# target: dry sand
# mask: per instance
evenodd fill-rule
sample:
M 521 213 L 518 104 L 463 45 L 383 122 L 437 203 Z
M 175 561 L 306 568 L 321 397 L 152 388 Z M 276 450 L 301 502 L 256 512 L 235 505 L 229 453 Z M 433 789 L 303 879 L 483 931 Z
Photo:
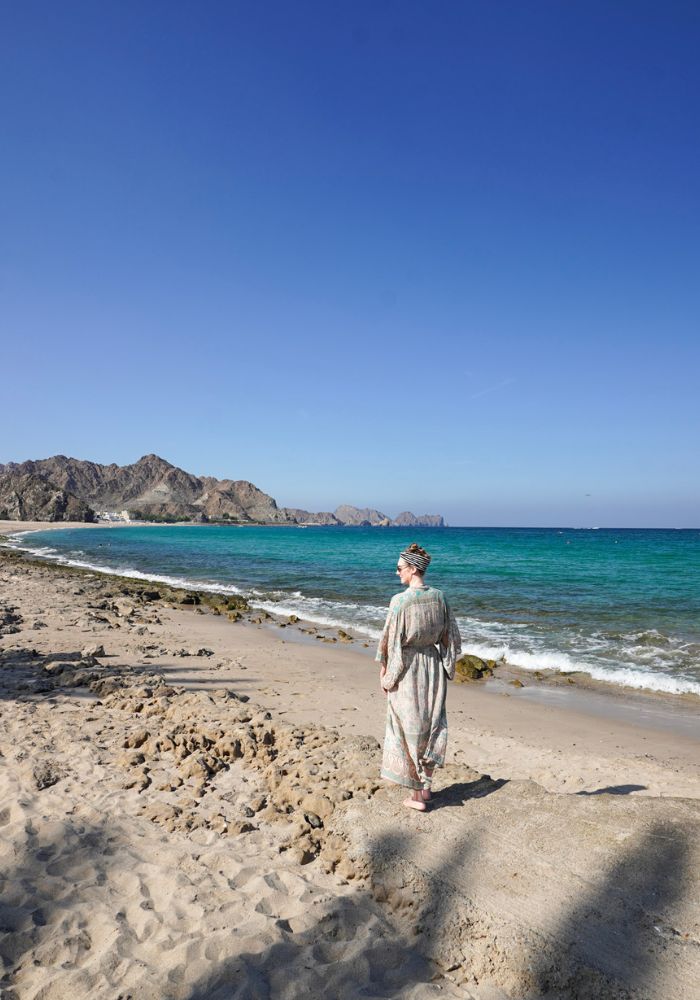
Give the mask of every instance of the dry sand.
M 700 740 L 693 700 L 630 695 L 623 697 L 531 683 L 519 690 L 505 680 L 449 687 L 451 763 L 439 776 L 434 807 L 424 816 L 402 810 L 400 790 L 382 787 L 377 777 L 384 712 L 375 666 L 361 642 L 340 642 L 337 633 L 304 631 L 304 623 L 232 621 L 207 609 L 145 599 L 116 579 L 43 566 L 6 553 L 0 560 L 0 920 L 1 999 L 310 997 L 641 998 L 696 1000 L 700 995 Z

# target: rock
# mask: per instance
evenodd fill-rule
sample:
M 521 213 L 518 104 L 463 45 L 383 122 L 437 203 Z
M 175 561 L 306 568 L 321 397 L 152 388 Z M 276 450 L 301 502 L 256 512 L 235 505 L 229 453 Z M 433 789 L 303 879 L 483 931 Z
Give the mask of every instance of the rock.
M 176 820 L 180 815 L 182 810 L 177 806 L 160 802 L 157 802 L 146 807 L 144 815 L 152 822 L 162 825 L 170 821 Z
M 54 785 L 65 776 L 65 772 L 61 766 L 51 761 L 42 761 L 35 764 L 32 770 L 34 781 L 37 789 L 41 790 Z
M 62 661 L 52 661 L 43 665 L 44 672 L 52 676 L 59 676 L 67 667 L 74 668 L 76 664 L 67 664 Z
M 81 652 L 81 658 L 93 657 L 97 658 L 106 656 L 103 644 L 95 644 L 97 645 L 86 646 Z
M 210 770 L 202 756 L 189 756 L 179 767 L 179 772 L 184 779 L 193 778 L 203 781 L 207 781 L 210 776 Z
M 224 737 L 215 743 L 215 748 L 218 755 L 225 760 L 233 760 L 243 757 L 243 748 L 240 740 L 230 737 Z
M 297 615 L 293 614 L 288 617 L 288 623 L 290 624 L 294 624 L 298 622 L 299 621 L 299 617 Z
M 137 788 L 137 791 L 141 792 L 151 785 L 151 780 L 145 769 L 133 773 L 126 778 L 122 785 L 123 789 Z
M 128 768 L 135 767 L 145 763 L 145 757 L 143 753 L 139 752 L 134 752 L 130 753 L 125 753 L 118 758 L 116 762 L 118 766 L 128 769 Z
M 229 834 L 236 835 L 253 831 L 257 828 L 246 820 L 240 822 L 234 823 L 229 826 Z
M 248 601 L 242 597 L 233 595 L 228 597 L 226 604 L 226 609 L 229 611 L 242 611 L 249 610 Z
M 138 748 L 142 746 L 146 743 L 150 736 L 150 733 L 145 729 L 139 729 L 126 738 L 123 745 L 128 748 Z
M 517 679 L 513 679 L 509 681 L 510 685 L 515 687 L 518 688 L 522 688 L 525 686 L 521 680 Z
M 455 680 L 462 681 L 468 681 L 480 679 L 491 672 L 485 661 L 479 657 L 473 654 L 465 654 L 456 661 Z
M 115 678 L 110 678 L 106 679 L 99 679 L 90 683 L 90 689 L 100 697 L 104 697 L 121 689 L 123 685 L 122 680 Z M 77 675 L 74 675 L 73 680 L 74 682 Z
M 334 806 L 330 799 L 325 796 L 318 794 L 309 794 L 302 799 L 301 804 L 301 809 L 304 814 L 315 814 L 317 818 L 324 820 L 328 819 L 332 814 Z
M 304 838 L 295 845 L 290 851 L 290 856 L 296 864 L 305 865 L 315 860 L 316 854 L 314 846 L 309 838 Z
M 189 655 L 200 657 L 210 657 L 214 655 L 214 650 L 204 647 L 199 648 L 190 650 Z

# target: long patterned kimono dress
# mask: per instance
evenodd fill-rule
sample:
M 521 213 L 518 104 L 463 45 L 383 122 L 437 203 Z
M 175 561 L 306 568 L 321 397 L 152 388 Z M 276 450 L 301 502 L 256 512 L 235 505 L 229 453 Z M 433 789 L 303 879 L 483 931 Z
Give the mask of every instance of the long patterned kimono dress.
M 442 592 L 432 586 L 410 587 L 392 598 L 376 658 L 387 668 L 381 683 L 387 693 L 387 718 L 381 776 L 391 781 L 412 789 L 430 788 L 433 768 L 444 764 L 447 740 L 447 722 L 445 706 L 447 679 L 454 678 L 455 662 L 461 651 L 461 639 L 454 617 Z

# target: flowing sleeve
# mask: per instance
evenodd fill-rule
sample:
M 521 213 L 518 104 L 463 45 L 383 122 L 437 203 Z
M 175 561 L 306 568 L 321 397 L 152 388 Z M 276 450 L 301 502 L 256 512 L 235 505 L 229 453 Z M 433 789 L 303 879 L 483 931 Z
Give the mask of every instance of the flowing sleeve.
M 445 626 L 439 641 L 440 650 L 444 669 L 450 681 L 454 678 L 456 661 L 461 653 L 461 636 L 454 616 L 448 602 L 444 598 L 445 610 Z
M 379 642 L 376 658 L 387 669 L 382 679 L 382 685 L 385 690 L 390 690 L 400 678 L 404 669 L 402 650 L 402 641 L 404 629 L 404 615 L 400 599 L 402 595 L 396 595 L 392 598 L 383 632 Z

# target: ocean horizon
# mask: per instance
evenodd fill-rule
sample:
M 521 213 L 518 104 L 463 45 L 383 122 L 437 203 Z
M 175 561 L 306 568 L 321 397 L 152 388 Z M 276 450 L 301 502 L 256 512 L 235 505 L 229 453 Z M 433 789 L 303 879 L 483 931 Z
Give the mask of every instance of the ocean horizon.
M 434 557 L 425 581 L 443 590 L 456 613 L 465 651 L 490 659 L 504 659 L 521 669 L 582 673 L 610 684 L 667 693 L 700 695 L 700 530 L 691 528 L 641 529 L 636 528 L 518 527 L 377 528 L 269 525 L 147 525 L 70 529 L 57 527 L 14 535 L 10 544 L 64 564 L 173 585 L 244 595 L 253 606 L 281 615 L 294 614 L 320 625 L 350 628 L 374 641 L 378 638 L 391 595 L 401 589 L 394 570 L 400 549 L 416 539 Z

